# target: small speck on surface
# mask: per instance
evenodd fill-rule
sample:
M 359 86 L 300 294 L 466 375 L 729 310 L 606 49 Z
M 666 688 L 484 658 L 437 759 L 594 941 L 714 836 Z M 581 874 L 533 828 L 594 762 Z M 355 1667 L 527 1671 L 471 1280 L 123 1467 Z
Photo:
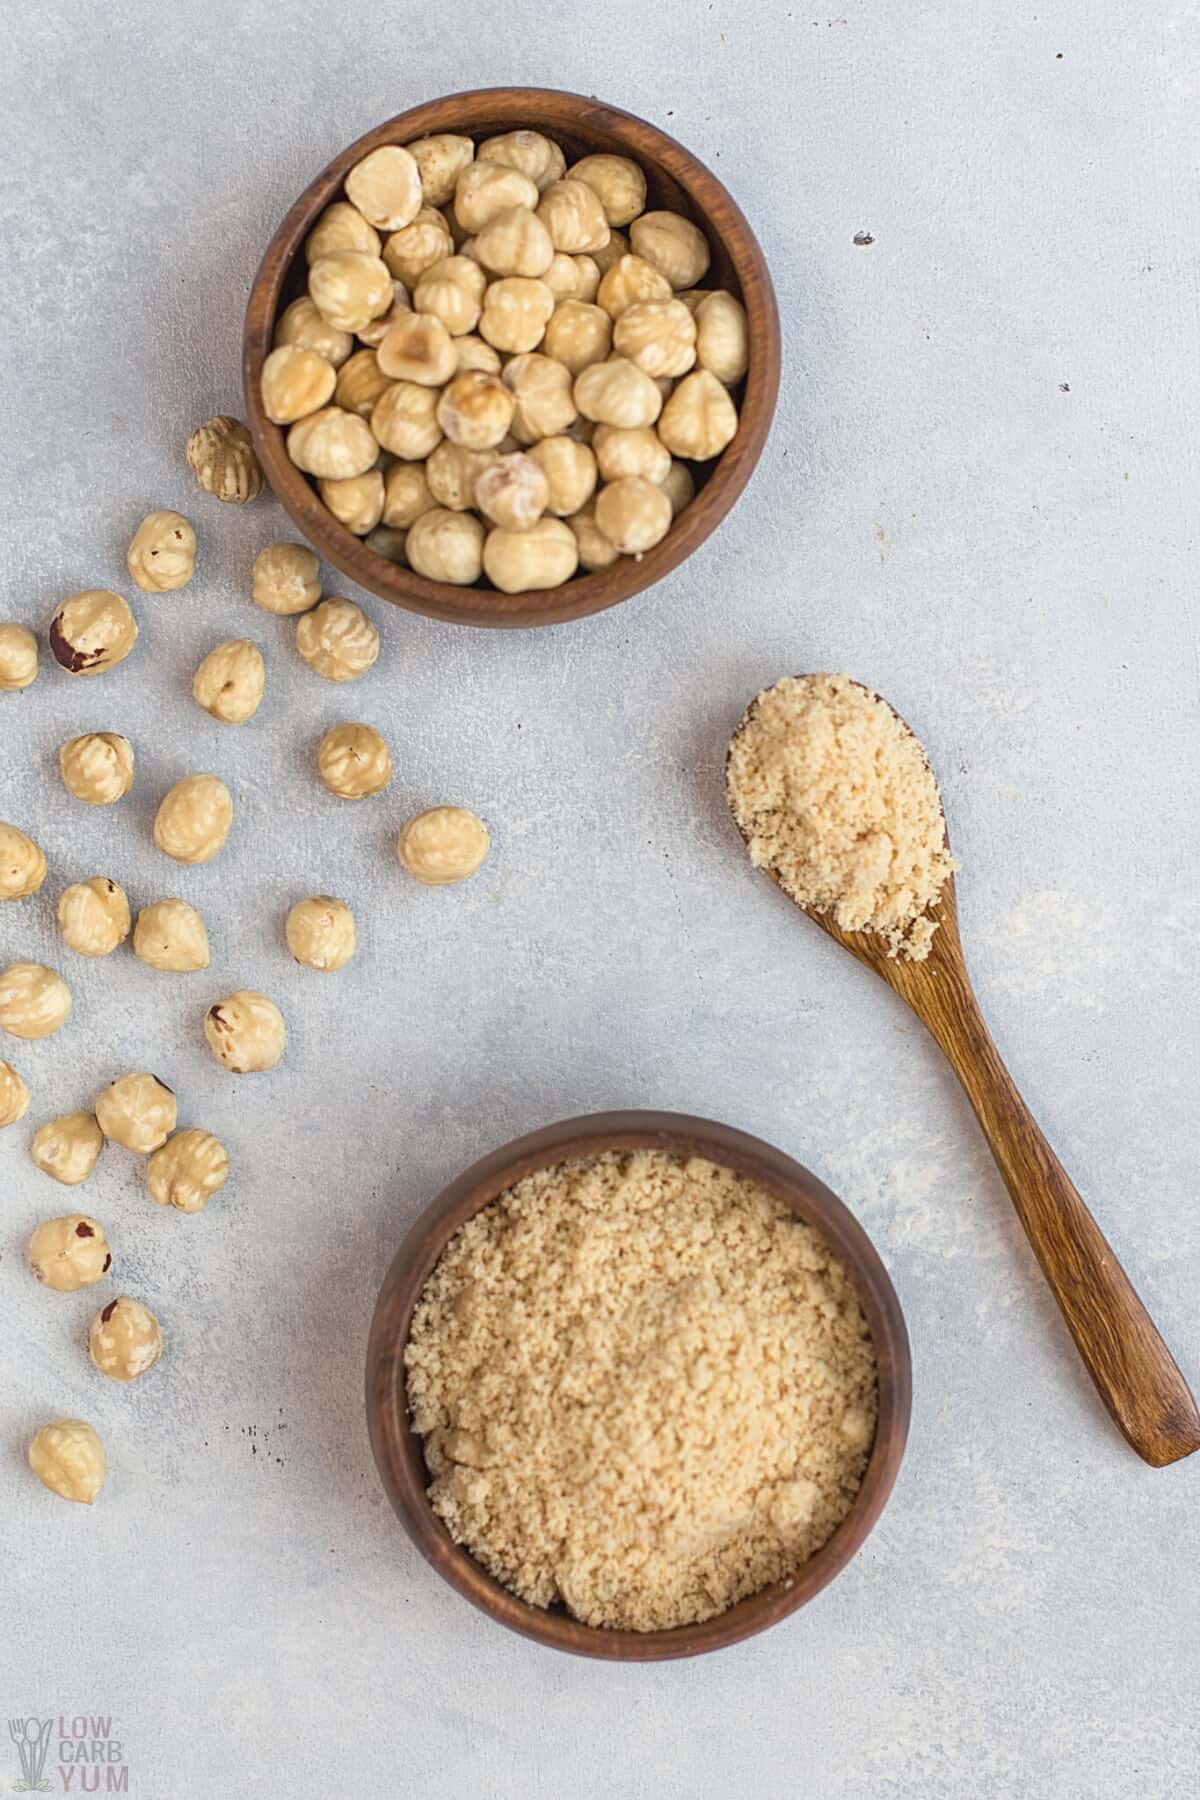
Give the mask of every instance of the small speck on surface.
M 1059 386 L 1059 391 L 1066 393 L 1066 392 L 1070 392 L 1070 388 L 1069 383 L 1062 382 L 1058 384 Z
M 872 245 L 875 241 L 873 234 L 866 232 L 857 232 L 853 238 L 853 243 L 857 246 L 864 247 Z

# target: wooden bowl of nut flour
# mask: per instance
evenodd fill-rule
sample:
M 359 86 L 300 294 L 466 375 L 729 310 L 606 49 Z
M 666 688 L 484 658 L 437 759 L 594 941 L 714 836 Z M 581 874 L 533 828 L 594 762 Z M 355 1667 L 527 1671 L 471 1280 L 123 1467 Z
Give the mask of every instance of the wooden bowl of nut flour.
M 911 1362 L 901 1307 L 884 1266 L 860 1225 L 821 1181 L 770 1145 L 723 1125 L 676 1114 L 626 1111 L 560 1122 L 498 1150 L 461 1175 L 417 1218 L 394 1259 L 378 1299 L 368 1344 L 366 1398 L 372 1449 L 392 1505 L 419 1551 L 459 1593 L 505 1626 L 552 1648 L 613 1660 L 652 1661 L 717 1650 L 767 1628 L 806 1603 L 852 1560 L 884 1508 L 903 1455 L 911 1404 Z
M 378 598 L 451 623 L 521 627 L 578 619 L 627 599 L 675 570 L 716 528 L 742 492 L 764 447 L 777 397 L 781 358 L 778 314 L 765 258 L 745 217 L 720 181 L 684 147 L 649 123 L 587 97 L 544 89 L 497 88 L 443 97 L 387 121 L 339 154 L 294 203 L 269 245 L 250 292 L 242 349 L 247 420 L 269 485 L 319 555 Z M 536 139 L 549 143 L 565 175 L 552 188 L 509 168 L 515 205 L 471 234 L 458 224 L 458 192 L 431 176 L 422 192 L 420 215 L 397 232 L 357 215 L 354 197 L 378 220 L 407 216 L 408 204 L 373 206 L 356 185 L 382 150 L 394 176 L 409 145 L 470 142 L 482 163 L 489 143 Z M 463 295 L 419 291 L 441 218 L 450 232 L 448 273 L 465 280 L 464 254 L 485 286 L 480 317 L 453 316 Z M 517 396 L 516 420 L 501 440 L 449 405 L 466 374 L 471 406 L 505 403 L 504 384 Z M 606 184 L 637 165 L 645 215 L 631 219 Z M 597 246 L 578 205 L 584 175 L 604 194 Z M 407 481 L 428 468 L 438 503 L 421 527 Z M 340 311 L 346 272 L 361 287 L 364 323 Z M 515 320 L 546 285 L 552 289 L 546 321 Z M 369 293 L 373 271 L 395 276 L 395 298 Z M 398 460 L 407 466 L 381 506 L 379 488 Z M 543 218 L 552 237 L 553 265 L 536 275 L 544 256 Z M 326 256 L 319 280 L 311 272 L 328 241 L 349 257 Z M 475 191 L 464 197 L 464 218 L 489 203 Z M 295 312 L 301 303 L 319 310 L 305 331 Z M 483 491 L 476 479 L 493 455 L 497 465 Z M 610 330 L 612 342 L 588 348 L 594 330 Z M 622 249 L 627 279 L 606 265 Z M 595 250 L 570 253 L 557 246 L 591 243 Z M 689 269 L 688 238 L 701 250 Z M 374 432 L 384 453 L 372 463 Z

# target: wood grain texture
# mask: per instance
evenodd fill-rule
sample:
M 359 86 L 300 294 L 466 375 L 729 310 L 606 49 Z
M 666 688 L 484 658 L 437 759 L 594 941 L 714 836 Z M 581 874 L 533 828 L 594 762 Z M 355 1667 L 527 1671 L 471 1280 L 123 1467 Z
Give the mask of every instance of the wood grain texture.
M 911 1361 L 903 1315 L 889 1276 L 863 1229 L 835 1196 L 803 1167 L 761 1141 L 720 1124 L 676 1114 L 621 1112 L 568 1120 L 511 1143 L 468 1169 L 420 1215 L 401 1244 L 380 1292 L 369 1338 L 366 1377 L 367 1414 L 373 1453 L 392 1505 L 410 1537 L 432 1566 L 468 1600 L 501 1624 L 555 1649 L 608 1660 L 651 1661 L 690 1656 L 725 1647 L 764 1629 L 798 1609 L 833 1579 L 858 1551 L 885 1506 L 902 1460 L 911 1409 Z M 788 1582 L 777 1583 L 702 1624 L 649 1633 L 590 1627 L 558 1608 L 547 1610 L 530 1605 L 496 1582 L 449 1534 L 427 1500 L 428 1473 L 420 1440 L 410 1426 L 403 1359 L 415 1302 L 447 1242 L 466 1221 L 524 1175 L 567 1158 L 613 1149 L 647 1149 L 703 1156 L 758 1180 L 827 1239 L 854 1279 L 873 1339 L 878 1368 L 879 1412 L 875 1441 L 859 1493 L 835 1534 Z
M 766 443 L 778 393 L 781 351 L 778 311 L 766 260 L 746 219 L 722 183 L 682 145 L 643 119 L 584 96 L 543 89 L 493 88 L 447 96 L 403 113 L 379 126 L 340 153 L 294 202 L 267 249 L 249 294 L 243 341 L 243 375 L 247 418 L 267 481 L 299 530 L 321 556 L 371 593 L 408 609 L 450 622 L 499 627 L 560 623 L 601 611 L 651 586 L 680 565 L 714 530 L 739 498 Z M 332 517 L 307 478 L 287 457 L 285 433 L 267 419 L 260 400 L 260 375 L 281 309 L 304 288 L 303 242 L 320 212 L 338 195 L 347 171 L 373 149 L 445 130 L 482 137 L 524 126 L 542 130 L 562 144 L 569 162 L 599 150 L 629 155 L 641 164 L 648 181 L 648 206 L 679 211 L 703 227 L 714 256 L 705 285 L 723 285 L 740 295 L 748 314 L 751 364 L 738 393 L 739 429 L 728 449 L 710 465 L 692 465 L 697 492 L 661 542 L 639 558 L 622 557 L 608 569 L 582 574 L 557 588 L 507 596 L 485 585 L 465 588 L 429 580 L 378 556 Z

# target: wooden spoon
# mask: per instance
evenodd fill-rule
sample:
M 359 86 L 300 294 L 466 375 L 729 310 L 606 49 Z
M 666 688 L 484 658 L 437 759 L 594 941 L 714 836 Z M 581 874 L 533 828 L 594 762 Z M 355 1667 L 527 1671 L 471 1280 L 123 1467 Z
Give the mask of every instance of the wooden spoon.
M 1181 1372 L 1111 1248 L 1015 1086 L 988 1031 L 966 969 L 959 932 L 954 879 L 950 875 L 928 915 L 938 923 L 927 960 L 916 962 L 888 957 L 883 939 L 867 931 L 844 932 L 829 915 L 800 907 L 822 929 L 897 992 L 931 1032 L 962 1085 L 981 1126 L 1024 1229 L 1095 1386 L 1122 1434 L 1138 1454 L 1155 1467 L 1167 1465 L 1200 1449 L 1200 1412 Z M 754 702 L 738 725 L 737 736 L 754 713 Z

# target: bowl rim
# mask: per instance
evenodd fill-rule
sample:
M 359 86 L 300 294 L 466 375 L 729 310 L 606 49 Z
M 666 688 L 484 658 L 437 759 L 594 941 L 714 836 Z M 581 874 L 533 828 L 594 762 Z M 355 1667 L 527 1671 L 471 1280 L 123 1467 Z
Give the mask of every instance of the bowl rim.
M 903 1313 L 891 1278 L 865 1230 L 833 1192 L 804 1166 L 764 1141 L 717 1121 L 671 1112 L 627 1110 L 572 1117 L 518 1138 L 482 1157 L 446 1186 L 411 1223 L 381 1287 L 370 1329 L 366 1367 L 366 1402 L 371 1445 L 383 1484 L 403 1527 L 427 1561 L 466 1599 L 504 1626 L 551 1648 L 606 1660 L 655 1661 L 697 1655 L 732 1645 L 775 1624 L 807 1603 L 847 1565 L 864 1543 L 887 1502 L 902 1461 L 911 1413 L 911 1356 Z M 446 1244 L 462 1224 L 522 1176 L 570 1157 L 641 1147 L 700 1155 L 755 1178 L 824 1234 L 853 1277 L 868 1320 L 877 1358 L 879 1411 L 875 1440 L 859 1492 L 837 1530 L 791 1580 L 773 1584 L 703 1623 L 647 1633 L 588 1626 L 566 1614 L 533 1607 L 501 1585 L 451 1536 L 426 1499 L 427 1472 L 420 1440 L 409 1423 L 403 1355 L 417 1299 Z
M 444 622 L 503 628 L 563 623 L 599 612 L 648 588 L 679 566 L 715 530 L 737 501 L 760 457 L 772 422 L 780 379 L 781 339 L 777 307 L 766 259 L 745 216 L 719 178 L 689 150 L 657 126 L 617 107 L 561 89 L 492 87 L 445 95 L 398 114 L 362 135 L 331 160 L 293 202 L 272 237 L 251 285 L 244 323 L 242 367 L 247 422 L 268 484 L 303 537 L 320 556 L 374 596 Z M 515 595 L 433 581 L 378 556 L 336 521 L 287 455 L 284 430 L 269 422 L 261 405 L 260 380 L 288 274 L 318 213 L 337 195 L 347 171 L 374 148 L 456 128 L 472 135 L 513 128 L 518 122 L 549 132 L 590 132 L 610 140 L 610 148 L 659 165 L 685 192 L 733 267 L 749 319 L 751 356 L 734 440 L 716 461 L 707 480 L 661 541 L 639 559 L 624 556 L 608 568 L 578 575 L 559 587 Z

